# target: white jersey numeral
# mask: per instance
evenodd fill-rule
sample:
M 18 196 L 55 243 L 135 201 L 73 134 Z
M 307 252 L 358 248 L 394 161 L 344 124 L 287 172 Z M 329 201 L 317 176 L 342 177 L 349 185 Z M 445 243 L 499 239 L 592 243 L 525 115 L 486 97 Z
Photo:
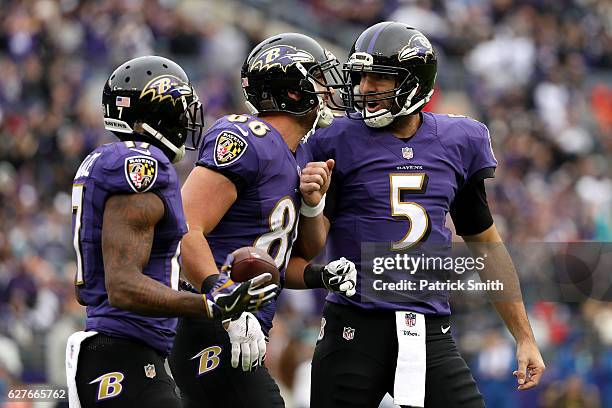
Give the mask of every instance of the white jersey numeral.
M 298 220 L 296 208 L 290 197 L 283 197 L 275 206 L 270 214 L 269 219 L 270 232 L 264 234 L 257 238 L 252 245 L 267 252 L 272 256 L 278 269 L 281 270 L 287 263 L 291 253 L 291 250 L 297 234 L 297 224 Z M 278 249 L 275 254 L 271 253 L 274 243 L 278 243 Z
M 80 285 L 84 283 L 83 274 L 83 265 L 81 248 L 80 237 L 82 218 L 82 205 L 84 190 L 84 184 L 74 184 L 72 190 L 72 211 L 74 218 L 73 245 L 75 250 L 77 263 L 77 268 L 75 282 L 76 285 Z
M 391 211 L 393 217 L 403 217 L 408 219 L 409 223 L 408 231 L 402 239 L 396 242 L 392 243 L 392 250 L 403 250 L 408 248 L 420 241 L 425 235 L 427 231 L 429 223 L 429 219 L 425 209 L 420 205 L 414 202 L 401 201 L 401 195 L 402 189 L 414 193 L 425 193 L 427 177 L 425 173 L 417 173 L 407 174 L 403 174 L 390 174 L 390 191 Z
M 174 255 L 171 260 L 171 266 L 170 285 L 173 290 L 178 290 L 180 271 L 180 265 L 178 259 L 180 255 L 181 246 L 181 242 L 178 242 L 176 251 Z

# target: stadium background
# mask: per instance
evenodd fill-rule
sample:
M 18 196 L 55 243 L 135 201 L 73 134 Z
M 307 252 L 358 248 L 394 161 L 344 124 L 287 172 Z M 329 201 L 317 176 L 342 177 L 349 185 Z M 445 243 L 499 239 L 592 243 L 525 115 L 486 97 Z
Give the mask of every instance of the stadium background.
M 208 125 L 223 114 L 244 112 L 238 72 L 247 52 L 263 38 L 282 31 L 296 31 L 315 36 L 344 60 L 354 38 L 368 25 L 390 19 L 411 24 L 429 36 L 440 55 L 436 93 L 427 110 L 470 115 L 488 124 L 499 164 L 496 178 L 487 184 L 495 220 L 507 242 L 612 241 L 612 2 L 601 0 L 298 0 L 190 1 L 168 0 L 108 0 L 102 1 L 0 0 L 0 402 L 9 388 L 28 383 L 64 384 L 64 351 L 67 335 L 83 326 L 84 310 L 73 298 L 74 263 L 70 226 L 70 183 L 80 161 L 97 145 L 115 140 L 101 125 L 101 87 L 111 70 L 126 59 L 147 54 L 169 56 L 185 66 L 205 104 Z M 514 368 L 514 344 L 493 310 L 481 296 L 454 299 L 454 334 L 490 407 L 612 407 L 612 304 L 590 300 L 574 303 L 545 302 L 526 291 L 526 301 L 531 321 L 548 368 L 542 386 L 533 391 L 518 393 L 511 373 Z M 282 389 L 289 407 L 307 408 L 309 362 L 319 327 L 322 293 L 284 291 L 266 361 Z M 195 158 L 191 155 L 178 166 L 184 180 Z M 530 276 L 522 276 L 523 287 L 530 286 Z

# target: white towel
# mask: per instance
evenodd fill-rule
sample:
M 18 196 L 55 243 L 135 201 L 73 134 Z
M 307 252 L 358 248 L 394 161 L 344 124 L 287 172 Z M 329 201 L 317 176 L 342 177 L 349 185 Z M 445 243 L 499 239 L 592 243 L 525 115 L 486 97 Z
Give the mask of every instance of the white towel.
M 69 408 L 82 408 L 78 396 L 76 382 L 76 377 L 78 362 L 78 358 L 82 341 L 92 336 L 97 334 L 97 332 L 91 331 L 86 332 L 82 331 L 73 333 L 68 339 L 66 350 L 66 371 L 68 391 L 69 403 Z
M 416 407 L 424 407 L 425 391 L 426 361 L 426 339 L 425 316 L 419 313 L 408 311 L 396 311 L 396 327 L 398 343 L 398 354 L 394 385 L 394 404 Z

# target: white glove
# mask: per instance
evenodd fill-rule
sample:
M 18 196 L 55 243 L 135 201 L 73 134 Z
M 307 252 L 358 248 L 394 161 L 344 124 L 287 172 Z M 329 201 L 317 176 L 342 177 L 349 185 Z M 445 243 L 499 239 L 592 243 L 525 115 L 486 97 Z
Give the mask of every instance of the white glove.
M 257 368 L 257 366 L 262 365 L 266 352 L 266 346 L 265 337 L 261 329 L 260 324 L 255 316 L 248 312 L 243 312 L 238 319 L 230 321 L 226 330 L 228 333 L 232 347 L 231 352 L 231 366 L 237 369 L 241 353 L 242 355 L 242 367 L 243 371 L 250 371 Z
M 343 257 L 326 265 L 324 268 L 322 276 L 324 284 L 328 290 L 343 293 L 349 297 L 356 293 L 357 272 L 354 263 Z

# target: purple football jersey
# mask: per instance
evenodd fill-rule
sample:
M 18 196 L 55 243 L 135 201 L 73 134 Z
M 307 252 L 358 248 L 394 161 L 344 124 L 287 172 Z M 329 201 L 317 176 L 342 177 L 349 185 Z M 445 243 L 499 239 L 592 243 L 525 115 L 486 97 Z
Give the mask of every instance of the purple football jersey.
M 164 354 L 169 354 L 175 334 L 177 319 L 148 317 L 112 307 L 109 303 L 106 290 L 101 238 L 104 207 L 107 199 L 114 194 L 134 194 L 152 191 L 161 198 L 165 207 L 165 217 L 156 225 L 149 262 L 143 269 L 144 274 L 174 289 L 178 289 L 179 267 L 178 261 L 180 240 L 187 231 L 176 171 L 168 159 L 161 150 L 147 143 L 135 142 L 116 142 L 100 146 L 87 156 L 80 166 L 74 179 L 72 195 L 73 221 L 73 241 L 77 256 L 77 287 L 81 298 L 87 305 L 86 330 L 93 330 L 110 336 L 134 339 L 145 343 Z
M 299 191 L 299 175 L 302 167 L 309 161 L 307 152 L 301 144 L 293 154 L 280 134 L 272 126 L 261 119 L 247 115 L 230 115 L 221 118 L 206 132 L 196 165 L 207 167 L 223 174 L 235 183 L 238 193 L 237 199 L 215 228 L 206 236 L 218 267 L 222 265 L 228 254 L 239 248 L 246 246 L 253 246 L 267 251 L 274 259 L 283 279 L 285 270 L 297 232 L 301 199 Z M 274 302 L 258 312 L 257 315 L 262 324 L 262 329 L 267 333 L 271 327 L 276 306 Z
M 318 130 L 306 144 L 315 160 L 335 159 L 332 181 L 337 187 L 328 240 L 328 254 L 331 260 L 343 256 L 355 262 L 360 275 L 357 294 L 351 298 L 332 293 L 327 296 L 329 301 L 361 307 L 400 310 L 408 309 L 427 314 L 450 314 L 447 290 L 422 298 L 417 302 L 407 296 L 404 301 L 391 301 L 373 297 L 359 286 L 366 278 L 361 270 L 362 243 L 386 243 L 390 252 L 404 250 L 419 242 L 446 247 L 450 246 L 452 233 L 445 227 L 446 215 L 458 189 L 475 174 L 484 169 L 494 169 L 497 164 L 491 148 L 488 129 L 480 122 L 461 116 L 437 114 L 422 112 L 423 123 L 414 136 L 407 140 L 399 139 L 384 129 L 370 128 L 362 121 L 338 117 L 330 127 Z M 486 174 L 492 177 L 492 171 Z

